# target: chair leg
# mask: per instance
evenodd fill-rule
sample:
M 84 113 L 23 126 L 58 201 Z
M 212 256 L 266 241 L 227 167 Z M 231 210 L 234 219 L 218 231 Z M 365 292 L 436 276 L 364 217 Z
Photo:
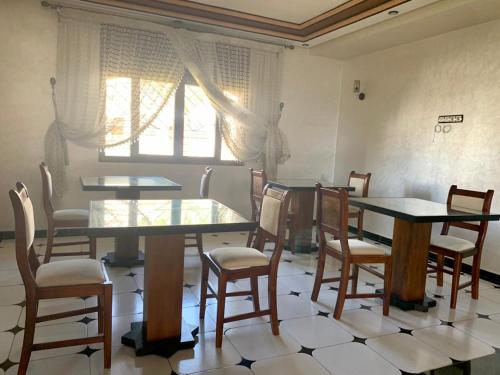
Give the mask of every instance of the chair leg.
M 459 285 L 461 268 L 462 264 L 462 256 L 459 254 L 457 254 L 454 259 L 453 271 L 452 282 L 451 293 L 450 308 L 455 310 L 457 301 Z
M 351 285 L 351 292 L 352 294 L 356 294 L 357 292 L 357 288 L 359 272 L 359 265 L 355 264 L 353 264 L 353 269 Z
M 389 308 L 391 300 L 392 288 L 392 258 L 390 257 L 389 256 L 384 265 L 384 286 L 383 309 L 383 315 L 388 315 L 389 313 Z
M 472 287 L 471 285 L 472 296 L 471 294 L 472 299 L 478 299 L 479 295 L 480 268 L 481 256 L 481 254 L 480 253 L 476 253 L 473 258 L 472 273 Z
M 103 321 L 104 331 L 104 368 L 111 368 L 111 359 L 112 337 L 112 283 L 104 286 L 104 317 Z
M 277 284 L 277 276 L 270 275 L 268 281 L 268 301 L 270 312 L 270 316 L 272 332 L 275 335 L 279 335 L 279 327 L 277 307 L 277 294 L 276 290 Z
M 317 301 L 322 282 L 323 278 L 324 270 L 326 259 L 326 251 L 323 246 L 320 245 L 320 247 L 318 255 L 318 260 L 315 279 L 313 290 L 311 296 L 311 300 L 313 301 Z
M 89 238 L 89 258 L 94 259 L 96 259 L 97 245 L 97 241 L 95 237 L 91 238 Z
M 358 236 L 359 240 L 363 240 L 363 219 L 364 215 L 363 211 L 359 211 L 358 214 L 357 226 L 358 232 Z
M 53 225 L 54 224 L 49 223 L 48 225 L 47 232 L 47 242 L 45 254 L 43 263 L 47 263 L 51 261 L 50 260 L 52 252 L 53 245 L 55 233 L 55 229 Z
M 225 305 L 226 293 L 227 281 L 225 275 L 221 274 L 218 281 L 217 302 L 217 309 L 216 332 L 216 347 L 219 348 L 222 346 L 223 332 L 224 319 Z
M 255 231 L 250 231 L 248 235 L 246 246 L 247 247 L 252 247 L 252 241 L 255 233 L 253 232 Z
M 349 281 L 350 263 L 348 260 L 344 259 L 342 263 L 341 277 L 339 286 L 337 299 L 334 311 L 334 319 L 339 320 L 341 316 L 347 292 L 348 284 Z
M 437 286 L 443 287 L 443 279 L 444 259 L 444 255 L 440 254 L 437 254 L 436 261 L 436 273 L 437 277 L 436 282 Z
M 288 243 L 290 251 L 293 254 L 295 254 L 296 249 L 295 234 L 294 225 L 293 221 L 291 221 L 289 226 L 289 230 Z
M 260 311 L 259 295 L 258 286 L 258 276 L 253 276 L 250 278 L 251 282 L 252 298 L 254 309 L 255 312 Z
M 196 233 L 196 241 L 198 252 L 201 259 L 203 255 L 203 238 L 202 233 Z
M 34 337 L 35 328 L 37 312 L 38 305 L 38 301 L 26 301 L 26 313 L 24 335 L 22 348 L 20 360 L 18 370 L 18 375 L 25 375 L 27 371 L 31 354 Z
M 206 307 L 207 292 L 208 286 L 209 268 L 204 259 L 202 257 L 202 275 L 201 286 L 200 297 L 199 318 L 204 320 Z
M 106 305 L 105 307 L 104 300 L 104 296 L 99 294 L 98 299 L 98 334 L 102 334 L 104 331 L 104 316 Z

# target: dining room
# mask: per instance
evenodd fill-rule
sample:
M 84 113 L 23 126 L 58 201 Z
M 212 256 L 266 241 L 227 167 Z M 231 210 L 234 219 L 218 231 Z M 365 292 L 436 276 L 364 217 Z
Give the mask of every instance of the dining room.
M 208 375 L 362 375 L 366 374 L 485 375 L 500 374 L 500 214 L 500 177 L 496 174 L 500 161 L 500 0 L 47 0 L 3 0 L 0 4 L 0 135 L 2 142 L 2 176 L 0 186 L 0 374 L 63 375 L 129 374 Z

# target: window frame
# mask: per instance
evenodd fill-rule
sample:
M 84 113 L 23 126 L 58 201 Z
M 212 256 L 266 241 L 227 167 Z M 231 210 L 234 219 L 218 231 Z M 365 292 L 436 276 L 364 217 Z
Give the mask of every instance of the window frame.
M 244 165 L 244 162 L 237 160 L 220 160 L 221 153 L 222 135 L 220 131 L 219 115 L 216 116 L 215 153 L 214 157 L 205 157 L 183 156 L 184 132 L 184 109 L 185 85 L 189 84 L 194 85 L 198 85 L 187 69 L 175 93 L 174 137 L 174 155 L 155 155 L 139 154 L 139 145 L 136 141 L 130 144 L 130 156 L 110 156 L 105 154 L 104 148 L 98 149 L 98 162 L 147 163 L 184 164 L 204 164 L 217 165 L 240 166 Z M 137 111 L 138 105 L 140 78 L 132 78 L 131 99 L 131 111 Z M 137 122 L 138 116 L 132 116 L 132 129 L 136 129 L 139 125 Z

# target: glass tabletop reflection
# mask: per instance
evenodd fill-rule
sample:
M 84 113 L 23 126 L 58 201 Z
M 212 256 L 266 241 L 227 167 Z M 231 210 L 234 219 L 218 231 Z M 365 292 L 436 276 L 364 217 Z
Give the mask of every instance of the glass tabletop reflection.
M 162 176 L 100 176 L 96 177 L 82 177 L 80 178 L 83 191 L 111 191 L 123 189 L 148 190 L 181 190 L 183 186 Z
M 169 200 L 103 200 L 90 202 L 89 234 L 98 237 L 112 236 L 126 233 L 140 235 L 207 232 L 248 231 L 255 228 L 256 223 L 248 220 L 238 213 L 223 204 L 211 199 L 173 199 Z
M 277 178 L 267 181 L 272 185 L 283 189 L 296 190 L 316 190 L 316 183 L 319 182 L 321 183 L 323 187 L 330 188 L 342 188 L 351 191 L 356 190 L 352 187 L 344 185 L 335 184 L 332 182 L 319 179 L 309 178 Z

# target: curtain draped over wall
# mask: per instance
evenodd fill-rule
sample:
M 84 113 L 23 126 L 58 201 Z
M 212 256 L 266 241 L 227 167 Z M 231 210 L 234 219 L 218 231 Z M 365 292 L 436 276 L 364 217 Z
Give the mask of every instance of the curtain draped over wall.
M 58 195 L 65 191 L 65 166 L 69 164 L 66 141 L 71 141 L 80 146 L 90 148 L 110 147 L 136 140 L 139 135 L 152 124 L 182 79 L 184 69 L 188 69 L 219 114 L 221 133 L 234 156 L 242 161 L 263 159 L 265 168 L 270 176 L 276 176 L 277 164 L 285 162 L 290 156 L 285 136 L 278 128 L 280 113 L 281 48 L 208 34 L 201 34 L 171 28 L 153 23 L 64 9 L 60 12 L 57 69 L 56 74 L 57 82 L 55 100 L 55 119 L 46 133 L 45 145 L 46 159 L 52 171 Z M 128 136 L 105 137 L 106 132 L 111 132 L 118 125 L 107 119 L 114 117 L 106 115 L 106 79 L 114 77 L 129 77 L 166 83 L 141 86 L 140 113 L 129 113 L 130 122 L 134 124 Z

